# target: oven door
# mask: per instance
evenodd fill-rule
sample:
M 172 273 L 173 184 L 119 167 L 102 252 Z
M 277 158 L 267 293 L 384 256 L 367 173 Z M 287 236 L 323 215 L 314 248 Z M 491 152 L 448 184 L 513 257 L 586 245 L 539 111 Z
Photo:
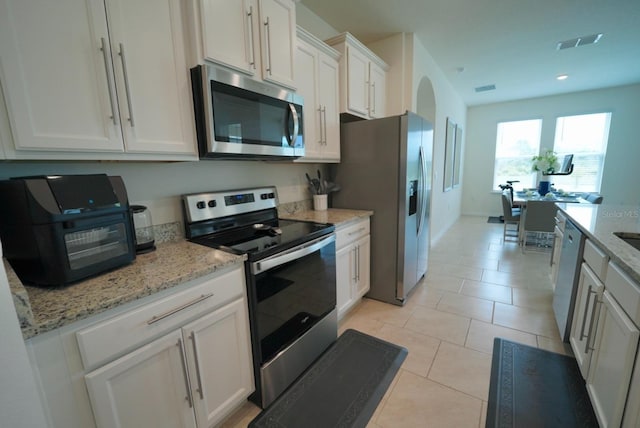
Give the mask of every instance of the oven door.
M 303 335 L 336 307 L 336 298 L 335 234 L 331 234 L 314 240 L 251 264 L 251 279 L 257 302 L 255 312 L 261 365 L 265 364 Z

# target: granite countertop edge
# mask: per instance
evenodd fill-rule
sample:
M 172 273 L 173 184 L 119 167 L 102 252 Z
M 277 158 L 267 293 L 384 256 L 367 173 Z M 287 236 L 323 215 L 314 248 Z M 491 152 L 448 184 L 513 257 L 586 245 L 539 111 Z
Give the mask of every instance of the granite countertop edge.
M 90 317 L 125 304 L 205 276 L 225 268 L 244 263 L 246 256 L 235 255 L 196 244 L 181 239 L 174 241 L 158 244 L 156 251 L 140 255 L 130 264 L 88 279 L 63 287 L 37 287 L 23 284 L 13 270 L 7 260 L 3 259 L 22 334 L 25 340 L 35 336 Z
M 283 219 L 305 221 L 311 221 L 321 223 L 329 223 L 335 225 L 337 229 L 351 223 L 362 219 L 371 217 L 374 213 L 372 210 L 360 210 L 336 208 L 330 208 L 322 211 L 308 210 L 304 210 L 293 213 L 280 213 L 279 217 Z
M 634 280 L 640 284 L 640 251 L 615 236 L 612 232 L 619 232 L 640 233 L 640 208 L 632 206 L 577 204 L 558 203 L 557 205 L 581 231 L 609 256 L 610 260 L 614 262 Z

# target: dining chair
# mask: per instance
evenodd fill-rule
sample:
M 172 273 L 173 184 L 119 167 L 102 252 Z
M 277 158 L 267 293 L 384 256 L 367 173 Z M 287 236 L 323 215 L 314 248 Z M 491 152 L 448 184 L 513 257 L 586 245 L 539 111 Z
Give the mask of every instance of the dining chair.
M 525 213 L 523 216 L 523 240 L 522 244 L 523 252 L 527 249 L 527 245 L 530 234 L 534 233 L 538 244 L 537 248 L 551 249 L 552 242 L 549 244 L 553 237 L 555 225 L 555 216 L 558 209 L 554 202 L 548 201 L 537 201 L 531 200 L 527 202 Z
M 586 197 L 585 199 L 593 204 L 601 204 L 603 201 L 603 196 L 600 195 L 596 193 L 589 193 Z
M 517 242 L 519 241 L 520 221 L 520 209 L 512 207 L 512 202 L 508 190 L 504 190 L 501 196 L 501 200 L 503 211 L 504 226 L 503 235 L 503 240 L 506 242 L 508 238 Z M 508 225 L 515 225 L 516 229 L 508 228 Z

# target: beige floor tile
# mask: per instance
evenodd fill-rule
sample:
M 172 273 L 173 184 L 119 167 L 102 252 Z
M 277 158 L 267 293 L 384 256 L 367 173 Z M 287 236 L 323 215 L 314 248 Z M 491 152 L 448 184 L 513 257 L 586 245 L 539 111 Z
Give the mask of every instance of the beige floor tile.
M 470 320 L 469 318 L 436 310 L 429 308 L 417 307 L 407 322 L 405 328 L 422 334 L 451 342 L 456 344 L 463 345 L 468 331 Z
M 503 338 L 508 340 L 533 346 L 537 346 L 536 335 L 504 327 L 475 320 L 471 320 L 468 336 L 465 345 L 466 347 L 487 353 L 492 355 L 493 349 L 493 344 L 494 338 L 498 337 Z
M 444 275 L 435 273 L 429 270 L 424 280 L 424 284 L 430 289 L 435 289 L 457 293 L 461 288 L 464 281 L 464 278 L 448 275 Z
M 553 339 L 543 336 L 537 336 L 538 347 L 549 351 L 554 352 L 573 357 L 574 354 L 569 343 L 563 342 L 558 339 Z
M 465 279 L 480 280 L 482 276 L 483 270 L 482 268 L 478 268 L 459 265 L 449 264 L 437 264 L 429 266 L 429 270 L 434 274 L 449 276 Z
M 439 348 L 432 366 L 428 374 L 428 378 L 439 383 L 483 400 L 487 400 L 488 396 L 492 356 L 488 354 L 460 346 L 442 342 Z
M 406 348 L 408 349 L 408 354 L 401 368 L 421 376 L 426 377 L 440 344 L 440 340 L 406 329 L 396 327 L 389 325 L 385 325 L 375 336 L 382 339 Z
M 478 399 L 438 384 L 403 370 L 399 379 L 375 423 L 384 428 L 423 427 L 427 426 L 436 427 L 477 428 L 481 417 L 482 407 L 482 401 Z
M 423 279 L 414 290 L 409 297 L 405 304 L 405 307 L 410 310 L 417 305 L 427 307 L 435 308 L 445 292 L 434 287 L 430 287 L 426 282 L 426 279 Z
M 462 256 L 457 264 L 470 267 L 486 269 L 494 270 L 498 270 L 498 265 L 499 259 L 487 256 Z
M 220 426 L 220 428 L 246 428 L 251 421 L 261 412 L 260 408 L 254 404 L 248 401 L 247 401 L 241 406 L 223 422 Z
M 411 310 L 406 310 L 409 309 L 371 299 L 364 298 L 359 306 L 356 313 L 353 315 L 357 318 L 362 318 L 370 320 L 374 320 L 400 327 L 404 326 L 411 314 Z
M 545 290 L 523 289 L 513 288 L 513 305 L 548 311 L 552 311 L 553 292 L 551 289 Z
M 493 302 L 491 301 L 459 294 L 445 293 L 437 306 L 437 310 L 453 313 L 467 317 L 488 322 L 492 322 L 493 312 Z
M 510 304 L 512 303 L 512 288 L 509 287 L 469 280 L 465 280 L 459 293 L 469 296 Z
M 528 284 L 528 279 L 520 277 L 517 273 L 513 272 L 508 272 L 488 270 L 484 270 L 481 279 L 482 282 L 511 287 L 527 288 Z
M 338 335 L 341 335 L 346 329 L 354 329 L 370 335 L 374 335 L 385 325 L 384 322 L 375 319 L 369 318 L 366 314 L 362 315 L 355 311 L 353 311 L 348 314 L 339 322 Z
M 494 311 L 494 324 L 495 324 L 555 339 L 559 339 L 559 333 L 553 311 L 542 310 L 496 303 Z

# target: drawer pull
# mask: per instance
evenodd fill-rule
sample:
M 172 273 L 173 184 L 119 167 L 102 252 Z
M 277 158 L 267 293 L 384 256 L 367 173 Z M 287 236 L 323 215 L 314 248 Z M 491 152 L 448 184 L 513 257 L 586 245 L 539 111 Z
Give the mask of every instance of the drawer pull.
M 366 229 L 365 227 L 362 227 L 352 232 L 349 232 L 348 234 L 349 236 L 353 235 L 358 234 Z
M 186 389 L 186 396 L 185 398 L 188 403 L 190 408 L 193 408 L 193 401 L 191 395 L 189 380 L 185 358 L 184 354 L 184 350 L 182 344 L 182 340 L 178 339 L 177 345 L 180 353 L 183 371 L 183 373 Z
M 595 343 L 591 344 L 590 343 L 592 337 L 592 333 L 594 333 L 594 324 L 598 316 L 597 312 L 598 304 L 602 304 L 603 302 L 598 300 L 597 297 L 594 300 L 594 306 L 589 325 L 589 332 L 586 339 L 585 346 L 585 354 L 591 351 L 595 351 Z M 595 337 L 595 333 L 593 336 Z
M 154 316 L 146 322 L 149 326 L 161 320 L 177 313 L 187 308 L 203 301 L 213 296 L 213 293 L 208 293 L 210 294 L 202 295 L 197 298 L 178 307 L 168 311 L 160 315 Z
M 581 331 L 580 336 L 580 340 L 582 340 L 586 337 L 584 333 L 585 331 L 586 324 L 588 313 L 589 304 L 592 292 L 594 294 L 596 294 L 596 292 L 592 291 L 592 286 L 589 286 L 585 306 L 584 316 L 583 317 Z M 595 303 L 594 306 L 593 310 L 595 311 Z

